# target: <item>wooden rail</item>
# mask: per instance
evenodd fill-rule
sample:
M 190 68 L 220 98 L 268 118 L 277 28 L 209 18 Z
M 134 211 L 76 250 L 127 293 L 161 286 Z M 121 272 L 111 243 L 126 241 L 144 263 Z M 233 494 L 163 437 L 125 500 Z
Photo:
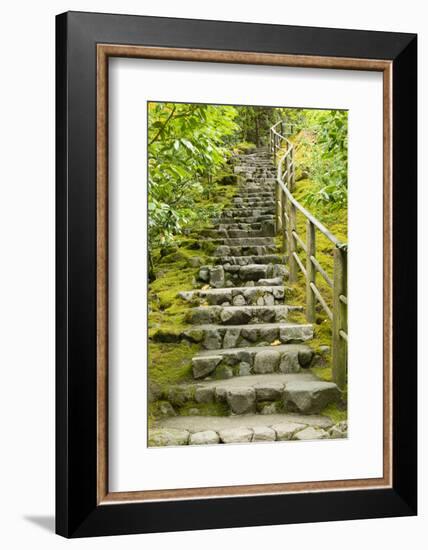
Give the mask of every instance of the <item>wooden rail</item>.
M 333 379 L 342 390 L 346 386 L 347 372 L 347 345 L 348 341 L 347 326 L 347 256 L 348 246 L 337 238 L 316 218 L 297 201 L 293 195 L 295 184 L 295 147 L 287 137 L 295 133 L 295 128 L 281 121 L 270 128 L 270 149 L 277 169 L 276 182 L 276 208 L 275 221 L 277 233 L 282 236 L 282 247 L 286 255 L 290 282 L 294 284 L 297 280 L 298 268 L 302 272 L 306 283 L 306 317 L 309 323 L 314 323 L 316 319 L 316 303 L 319 303 L 332 323 L 332 361 Z M 316 239 L 317 231 L 321 232 L 332 244 L 334 263 L 332 280 L 316 257 Z M 332 293 L 332 308 L 331 310 L 317 285 L 317 274 L 321 275 Z M 296 223 L 297 211 L 306 218 L 306 240 L 298 234 Z M 300 250 L 306 257 L 304 262 L 299 255 Z

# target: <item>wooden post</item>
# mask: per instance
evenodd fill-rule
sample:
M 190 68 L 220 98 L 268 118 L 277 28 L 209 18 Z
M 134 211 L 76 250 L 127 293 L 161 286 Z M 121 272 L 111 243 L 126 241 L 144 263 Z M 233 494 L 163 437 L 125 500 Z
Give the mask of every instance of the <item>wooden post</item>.
M 294 155 L 294 148 L 295 147 L 291 146 L 290 159 L 290 181 L 289 188 L 291 193 L 294 191 L 295 187 L 295 167 L 294 160 L 295 162 Z
M 310 284 L 312 283 L 316 285 L 316 274 L 317 272 L 315 267 L 311 260 L 311 256 L 315 257 L 316 249 L 316 236 L 314 224 L 309 220 L 307 220 L 307 234 L 306 245 L 307 249 L 306 268 L 306 317 L 308 322 L 314 323 L 316 319 L 315 314 L 316 298 Z
M 278 235 L 282 228 L 282 204 L 281 197 L 282 191 L 278 181 L 276 181 L 275 202 L 275 223 L 276 235 L 277 233 Z
M 282 228 L 282 252 L 286 254 L 287 246 L 287 224 L 285 215 L 286 211 L 287 198 L 285 193 L 281 188 L 282 196 L 281 206 Z
M 276 138 L 276 134 L 273 134 L 273 149 L 274 165 L 276 169 Z
M 296 243 L 292 232 L 295 231 L 296 223 L 296 209 L 293 203 L 288 199 L 288 225 L 287 223 L 288 247 L 289 280 L 291 284 L 297 282 L 297 263 L 293 254 L 296 249 Z M 291 171 L 291 154 L 290 148 L 288 148 L 286 157 L 287 183 L 287 188 L 291 191 L 292 180 Z
M 332 333 L 332 360 L 333 380 L 341 390 L 346 386 L 347 376 L 347 343 L 340 335 L 340 331 L 347 333 L 347 305 L 340 300 L 340 295 L 347 296 L 347 253 L 345 249 L 334 248 L 334 269 L 333 292 L 333 324 Z
M 288 252 L 289 274 L 289 282 L 294 284 L 297 280 L 297 263 L 295 259 L 293 254 L 296 250 L 296 246 L 295 239 L 292 233 L 295 231 L 296 221 L 296 209 L 294 205 L 288 200 L 288 216 L 289 218 L 287 226 L 288 244 Z

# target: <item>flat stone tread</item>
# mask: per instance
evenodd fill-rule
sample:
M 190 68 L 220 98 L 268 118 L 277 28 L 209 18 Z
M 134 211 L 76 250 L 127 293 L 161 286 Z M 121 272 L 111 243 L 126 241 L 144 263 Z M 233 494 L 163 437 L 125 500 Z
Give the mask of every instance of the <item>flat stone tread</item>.
M 223 265 L 230 263 L 230 265 L 240 265 L 238 260 L 243 260 L 249 258 L 249 257 L 266 260 L 266 257 L 268 260 L 274 257 L 280 261 L 284 261 L 284 255 L 277 253 L 270 253 L 272 254 L 267 254 L 256 256 L 253 254 L 241 256 L 234 256 L 232 255 L 224 257 L 230 261 L 225 260 Z M 223 257 L 215 256 L 211 256 L 207 259 L 212 262 L 218 262 Z M 254 264 L 243 264 L 246 265 L 276 265 L 272 262 L 269 262 L 257 264 L 253 263 Z M 238 263 L 233 263 L 228 259 L 232 259 L 233 258 L 235 262 L 237 261 Z
M 255 288 L 262 292 L 270 292 L 277 289 L 282 288 L 285 290 L 289 289 L 289 287 L 279 285 L 277 286 L 271 285 L 269 286 L 259 286 L 255 287 L 251 286 L 251 287 L 246 286 L 242 287 L 224 287 L 220 288 L 198 289 L 193 289 L 188 292 L 200 293 L 217 294 L 221 294 L 226 291 L 229 292 L 233 290 L 240 291 L 238 292 L 244 291 Z M 264 265 L 262 264 L 256 264 L 259 265 Z
M 280 344 L 282 345 L 271 346 L 258 346 L 246 347 L 232 348 L 213 350 L 203 350 L 198 353 L 195 357 L 207 357 L 212 356 L 227 355 L 240 352 L 251 352 L 257 353 L 261 351 L 274 350 L 278 351 L 281 353 L 286 352 L 303 351 L 307 351 L 311 350 L 310 346 L 303 344 Z
M 221 212 L 221 217 L 257 217 L 260 215 L 268 215 L 275 216 L 275 207 L 252 207 L 242 208 L 232 208 L 226 209 Z M 255 210 L 258 214 L 254 214 Z
M 281 309 L 287 308 L 291 310 L 294 310 L 302 308 L 302 306 L 295 306 L 287 304 L 260 305 L 233 305 L 227 306 L 217 305 L 197 306 L 190 309 L 197 310 L 201 309 L 206 310 L 217 310 L 220 308 L 227 311 L 248 310 L 253 310 L 260 311 L 264 310 Z M 252 287 L 255 288 L 261 288 L 259 287 Z
M 275 323 L 252 323 L 240 325 L 219 325 L 215 324 L 193 325 L 191 326 L 191 330 L 200 330 L 204 331 L 209 330 L 226 330 L 231 328 L 238 329 L 247 329 L 251 328 L 256 329 L 275 329 L 295 327 L 296 328 L 312 328 L 312 324 L 286 323 L 288 322 L 279 322 Z
M 215 380 L 208 380 L 196 381 L 190 385 L 199 387 L 232 390 L 244 388 L 253 388 L 260 385 L 280 384 L 285 385 L 298 381 L 300 384 L 318 382 L 323 382 L 310 372 L 301 372 L 299 373 L 286 373 L 253 374 L 246 376 L 238 376 L 227 379 Z
M 290 414 L 274 414 L 270 415 L 250 414 L 223 417 L 219 416 L 184 416 L 170 417 L 154 422 L 153 429 L 177 429 L 186 430 L 192 433 L 207 431 L 219 431 L 229 429 L 263 427 L 269 427 L 285 423 L 296 423 L 321 428 L 329 428 L 334 425 L 330 418 L 320 415 L 312 415 Z
M 248 246 L 244 244 L 242 244 L 242 241 L 254 241 L 261 242 L 260 246 L 270 244 L 274 244 L 274 237 L 252 236 L 247 237 L 241 237 L 229 238 L 231 237 L 208 238 L 204 239 L 215 244 L 228 244 L 231 246 L 235 245 L 237 246 Z M 253 245 L 248 245 L 249 247 Z
M 276 264 L 268 263 L 248 263 L 250 264 L 242 265 L 243 266 L 239 265 L 238 267 L 243 268 L 251 267 L 254 268 L 256 267 L 260 269 L 263 267 L 269 268 L 268 267 Z M 249 256 L 254 256 L 254 254 L 249 254 Z M 244 269 L 243 271 L 245 272 L 248 270 Z M 262 278 L 268 278 L 266 277 L 259 277 Z M 235 288 L 235 287 L 228 287 L 231 288 Z M 233 265 L 237 265 L 235 264 L 230 264 Z M 227 271 L 227 268 L 224 270 Z M 240 288 L 241 287 L 237 287 L 236 288 Z M 274 285 L 269 285 L 272 286 Z

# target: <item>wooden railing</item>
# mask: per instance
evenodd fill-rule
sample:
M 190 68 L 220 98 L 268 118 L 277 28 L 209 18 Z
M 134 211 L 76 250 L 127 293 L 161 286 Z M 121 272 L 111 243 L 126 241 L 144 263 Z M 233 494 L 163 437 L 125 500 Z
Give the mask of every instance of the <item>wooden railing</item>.
M 296 132 L 293 126 L 280 122 L 270 128 L 270 147 L 277 170 L 276 181 L 276 211 L 275 220 L 277 233 L 282 234 L 283 250 L 286 255 L 289 273 L 289 281 L 294 284 L 297 280 L 298 268 L 303 273 L 306 285 L 306 317 L 308 322 L 314 323 L 316 319 L 316 303 L 319 303 L 332 323 L 332 363 L 333 379 L 340 388 L 345 388 L 347 375 L 347 344 L 348 340 L 347 327 L 347 244 L 342 243 L 316 218 L 297 201 L 293 195 L 295 184 L 295 147 L 288 137 Z M 316 241 L 317 231 L 321 232 L 332 244 L 334 262 L 332 279 L 316 257 Z M 332 309 L 327 303 L 317 284 L 317 274 L 321 276 L 332 293 Z M 296 217 L 298 211 L 306 218 L 306 237 L 302 237 L 297 230 Z M 299 254 L 304 254 L 304 261 Z

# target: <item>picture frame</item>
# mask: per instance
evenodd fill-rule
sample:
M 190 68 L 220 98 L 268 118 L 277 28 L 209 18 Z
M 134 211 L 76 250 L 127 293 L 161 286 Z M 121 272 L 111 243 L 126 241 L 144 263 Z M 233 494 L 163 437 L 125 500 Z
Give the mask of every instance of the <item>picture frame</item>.
M 417 36 L 412 34 L 318 28 L 74 12 L 67 12 L 56 17 L 56 431 L 56 533 L 66 537 L 78 537 L 282 524 L 415 515 L 417 511 L 417 421 L 416 336 L 417 314 L 416 266 Z M 384 291 L 383 438 L 384 476 L 378 479 L 345 480 L 290 484 L 277 487 L 246 486 L 166 491 L 147 495 L 140 491 L 116 494 L 108 491 L 108 290 L 108 221 L 107 217 L 108 145 L 108 60 L 112 57 L 127 57 L 257 65 L 375 71 L 383 73 L 383 214 L 384 242 L 383 277 Z

